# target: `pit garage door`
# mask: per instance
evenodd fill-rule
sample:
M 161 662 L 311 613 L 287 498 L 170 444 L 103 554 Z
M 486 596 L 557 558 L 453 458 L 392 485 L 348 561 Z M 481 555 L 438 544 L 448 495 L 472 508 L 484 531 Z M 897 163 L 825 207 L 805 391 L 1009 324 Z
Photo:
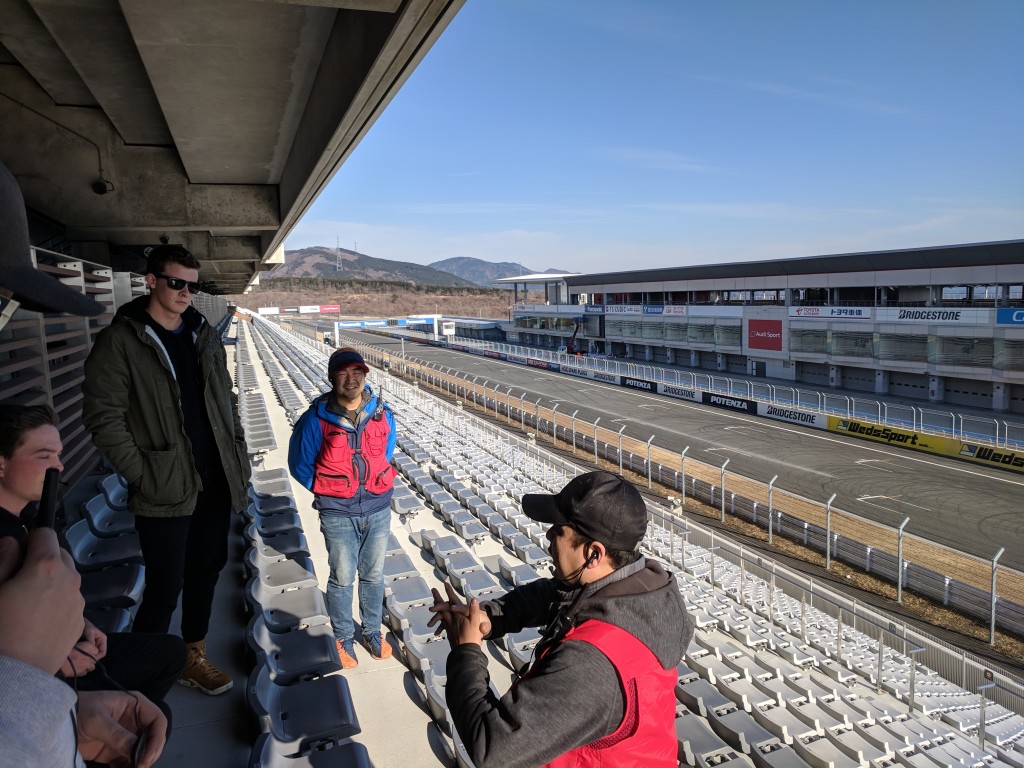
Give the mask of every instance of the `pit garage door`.
M 699 364 L 701 369 L 713 370 L 717 370 L 717 353 L 705 351 L 701 351 L 699 354 Z
M 988 382 L 954 378 L 946 378 L 944 387 L 945 395 L 944 402 L 972 407 L 987 408 L 992 408 L 992 383 Z
M 864 392 L 875 392 L 875 373 L 873 369 L 869 369 L 854 367 L 844 367 L 842 370 L 842 388 Z
M 1011 384 L 1009 411 L 1017 413 L 1024 413 L 1024 385 L 1016 384 Z
M 929 395 L 929 377 L 925 374 L 916 374 L 904 372 L 889 372 L 889 394 L 896 396 L 927 400 Z
M 726 355 L 727 367 L 728 372 L 738 374 L 744 374 L 748 373 L 747 360 L 746 356 L 742 355 Z
M 819 385 L 828 387 L 829 383 L 829 366 L 826 364 L 806 362 L 797 362 L 797 381 Z

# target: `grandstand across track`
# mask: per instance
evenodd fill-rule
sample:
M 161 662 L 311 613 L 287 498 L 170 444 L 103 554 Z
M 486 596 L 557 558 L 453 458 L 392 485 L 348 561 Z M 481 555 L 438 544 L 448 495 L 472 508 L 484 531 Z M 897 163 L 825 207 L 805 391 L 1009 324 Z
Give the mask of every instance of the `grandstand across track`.
M 579 409 L 579 418 L 591 422 L 601 416 L 603 425 L 627 426 L 624 434 L 645 441 L 653 435 L 658 446 L 679 451 L 690 445 L 687 456 L 718 466 L 728 458 L 730 470 L 765 483 L 779 474 L 776 486 L 823 503 L 836 492 L 836 506 L 861 516 L 894 527 L 910 516 L 907 532 L 988 560 L 1005 547 L 1000 564 L 1024 571 L 1024 518 L 1019 513 L 1019 497 L 1024 488 L 1023 477 L 941 457 L 914 453 L 841 436 L 698 405 L 440 348 L 406 343 L 406 355 L 478 376 L 491 387 L 500 383 L 502 397 L 511 385 L 513 403 L 526 393 L 526 401 L 550 407 L 559 402 L 561 414 Z M 401 342 L 373 334 L 351 333 L 359 341 L 400 355 Z

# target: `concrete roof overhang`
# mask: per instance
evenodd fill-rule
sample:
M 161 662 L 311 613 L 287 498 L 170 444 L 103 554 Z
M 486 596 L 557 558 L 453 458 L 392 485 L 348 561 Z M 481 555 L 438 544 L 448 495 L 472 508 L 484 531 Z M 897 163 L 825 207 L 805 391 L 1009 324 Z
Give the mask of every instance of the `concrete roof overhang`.
M 44 245 L 122 269 L 140 270 L 142 248 L 166 239 L 187 246 L 203 263 L 202 277 L 221 292 L 240 293 L 283 257 L 284 239 L 338 170 L 463 4 L 462 0 L 59 0 L 0 0 L 0 157 L 20 183 L 29 209 L 54 225 Z

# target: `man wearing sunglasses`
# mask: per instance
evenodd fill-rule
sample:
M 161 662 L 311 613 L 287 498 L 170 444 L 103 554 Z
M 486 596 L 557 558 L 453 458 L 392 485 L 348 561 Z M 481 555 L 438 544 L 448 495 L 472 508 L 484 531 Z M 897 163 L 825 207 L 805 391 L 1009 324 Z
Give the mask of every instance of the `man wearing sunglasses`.
M 146 586 L 133 629 L 138 632 L 166 632 L 181 594 L 181 634 L 188 647 L 188 658 L 180 682 L 214 696 L 232 688 L 232 679 L 207 660 L 206 639 L 216 581 L 226 561 L 231 508 L 242 509 L 251 468 L 223 346 L 215 329 L 190 302 L 199 288 L 199 261 L 182 246 L 165 245 L 152 249 L 147 262 L 146 282 L 150 293 L 121 306 L 110 326 L 99 334 L 85 367 L 83 420 L 96 445 L 128 483 L 128 505 L 135 518 L 146 569 Z

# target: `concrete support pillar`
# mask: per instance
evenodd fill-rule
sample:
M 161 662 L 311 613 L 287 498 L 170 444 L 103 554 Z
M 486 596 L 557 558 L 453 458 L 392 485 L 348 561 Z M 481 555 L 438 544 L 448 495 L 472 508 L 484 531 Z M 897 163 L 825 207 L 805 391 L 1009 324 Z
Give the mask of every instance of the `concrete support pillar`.
M 890 375 L 889 371 L 881 370 L 876 370 L 875 375 L 875 386 L 874 390 L 875 394 L 889 394 L 890 379 Z
M 716 371 L 723 372 L 727 370 L 727 364 L 726 355 L 723 353 L 717 353 L 716 358 Z
M 794 306 L 795 302 L 796 294 L 795 289 L 790 288 L 786 288 L 784 291 L 784 303 L 786 307 Z
M 998 289 L 997 306 L 1004 307 L 1009 306 L 1009 294 L 1010 288 L 1009 284 L 999 284 Z
M 645 345 L 644 350 L 644 358 L 646 362 L 652 362 L 654 359 L 654 348 L 650 345 Z
M 633 359 L 633 345 L 629 343 L 625 343 L 625 357 L 628 359 Z
M 676 360 L 676 349 L 669 347 L 666 350 L 666 361 L 668 365 L 674 365 Z
M 700 364 L 700 353 L 696 350 L 691 350 L 689 354 L 690 356 L 690 367 L 695 368 L 699 368 Z
M 842 388 L 842 372 L 840 366 L 830 365 L 829 368 L 829 387 L 836 388 Z
M 1005 412 L 1009 411 L 1010 401 L 1010 384 L 1001 382 L 993 382 L 992 410 L 999 412 Z
M 929 402 L 940 402 L 944 401 L 944 377 L 935 375 L 929 375 Z

